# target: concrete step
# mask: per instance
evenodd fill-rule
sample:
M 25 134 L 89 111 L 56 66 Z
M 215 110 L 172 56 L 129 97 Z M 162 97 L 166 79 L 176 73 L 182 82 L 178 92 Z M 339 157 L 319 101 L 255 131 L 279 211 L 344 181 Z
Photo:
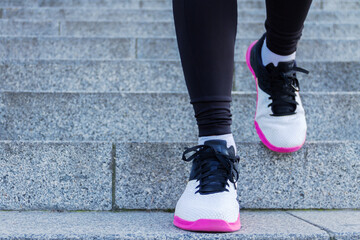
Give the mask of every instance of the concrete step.
M 147 9 L 171 9 L 171 0 L 60 0 L 0 0 L 0 7 L 60 7 L 101 7 L 124 8 L 130 9 L 134 8 Z M 336 10 L 341 9 L 360 9 L 360 4 L 358 0 L 321 0 L 317 1 L 313 1 L 312 8 L 317 9 L 332 9 Z M 240 9 L 263 9 L 265 6 L 265 2 L 260 0 L 242 0 L 237 2 Z
M 158 23 L 148 22 L 137 23 L 131 22 L 103 22 L 96 21 L 92 22 L 86 21 L 69 21 L 63 22 L 41 21 L 15 20 L 0 20 L 0 35 L 11 36 L 54 36 L 87 37 L 138 37 L 142 38 L 171 37 L 175 37 L 175 28 L 172 23 L 166 22 L 156 22 Z M 317 38 L 344 39 L 358 39 L 360 36 L 360 24 L 342 24 L 322 23 L 306 23 L 302 39 Z M 238 28 L 237 38 L 258 38 L 265 31 L 263 22 L 239 23 Z
M 229 233 L 202 233 L 188 232 L 177 228 L 172 224 L 173 218 L 173 213 L 159 212 L 143 212 L 139 211 L 131 212 L 40 212 L 36 211 L 26 212 L 0 212 L 0 221 L 4 224 L 0 225 L 0 237 L 5 240 L 12 239 L 74 239 L 247 239 L 330 239 L 356 239 L 360 237 L 359 225 L 360 211 L 352 210 L 340 210 L 336 211 L 241 211 L 242 227 L 240 231 Z
M 187 141 L 196 140 L 197 131 L 192 109 L 187 93 L 143 93 L 139 92 L 105 93 L 77 93 L 1 92 L 0 97 L 0 127 L 0 139 L 5 140 L 105 140 L 132 141 Z M 358 120 L 360 116 L 360 93 L 356 92 L 321 93 L 302 93 L 302 99 L 307 113 L 308 129 L 308 140 L 359 140 L 360 129 Z M 256 101 L 255 92 L 234 92 L 233 97 L 233 129 L 235 133 L 240 133 L 237 140 L 244 141 L 259 141 L 254 129 L 253 120 Z
M 109 60 L 122 59 L 179 59 L 179 55 L 176 40 L 175 38 L 114 38 L 88 37 L 84 38 L 68 37 L 0 37 L 0 59 L 84 59 L 88 60 L 97 59 L 105 59 Z M 360 61 L 360 41 L 356 40 L 310 39 L 303 39 L 299 44 L 298 48 L 297 59 L 301 60 Z M 235 59 L 237 61 L 244 58 L 246 50 L 250 44 L 255 38 L 236 40 Z
M 313 60 L 352 61 L 360 61 L 360 40 L 342 40 L 320 39 L 316 39 L 310 40 L 304 39 L 298 43 L 297 60 Z M 179 58 L 176 40 L 175 38 L 154 39 L 148 38 L 139 38 L 137 41 L 137 58 L 142 59 L 177 59 Z M 250 43 L 254 41 L 254 37 L 253 39 L 242 39 L 236 41 L 235 54 L 235 60 L 242 59 L 244 58 L 246 51 Z
M 147 143 L 110 142 L 35 142 L 0 141 L 0 210 L 94 210 L 127 209 L 174 209 L 177 201 L 185 187 L 189 175 L 191 164 L 180 160 L 185 147 L 195 146 L 195 142 L 170 142 Z M 300 151 L 292 154 L 279 154 L 269 150 L 259 142 L 236 142 L 240 159 L 240 177 L 238 183 L 238 194 L 241 207 L 248 209 L 296 209 L 313 208 L 322 209 L 345 208 L 360 208 L 360 161 L 360 141 L 316 142 L 308 141 Z M 238 138 L 242 134 L 236 133 L 234 137 Z
M 175 28 L 172 23 L 156 22 L 158 23 L 136 23 L 114 22 L 77 22 L 79 21 L 73 22 L 68 21 L 61 24 L 60 34 L 66 36 L 75 36 L 80 37 L 89 36 L 124 37 L 139 37 L 143 38 L 166 37 L 175 37 Z M 356 23 L 360 20 L 360 19 L 354 24 L 343 24 L 321 23 L 307 23 L 305 26 L 302 39 L 315 38 L 344 39 L 360 39 L 360 24 Z M 258 38 L 263 34 L 265 30 L 263 22 L 254 22 L 252 23 L 239 23 L 238 26 L 237 39 L 245 38 Z M 9 29 L 5 28 L 0 33 L 1 34 L 7 34 L 8 30 Z M 21 34 L 24 32 L 19 29 L 17 33 Z M 9 32 L 12 34 L 14 30 L 12 28 Z M 55 31 L 55 36 L 58 35 Z M 48 34 L 51 35 L 52 31 Z
M 156 10 L 152 9 L 124 9 L 111 7 L 85 8 L 64 8 L 50 7 L 22 8 L 16 7 L 14 8 L 6 8 L 2 9 L 2 19 L 14 19 L 37 20 L 57 20 L 61 21 L 66 20 L 79 21 L 111 21 L 134 22 L 173 22 L 173 13 L 171 9 Z M 313 21 L 325 23 L 354 23 L 358 22 L 360 9 L 343 10 L 345 9 L 327 10 L 311 9 L 307 17 L 307 22 L 311 22 Z M 267 16 L 264 10 L 248 10 L 239 9 L 238 14 L 239 22 L 256 21 L 263 22 Z
M 24 60 L 4 60 L 0 62 L 0 78 L 3 82 L 0 86 L 0 91 L 39 91 L 104 92 L 135 91 L 169 92 L 170 91 L 186 91 L 186 87 L 180 62 L 175 60 L 168 61 L 136 60 L 116 60 L 112 61 L 94 60 Z M 309 92 L 349 92 L 360 91 L 360 62 L 349 62 L 299 61 L 298 65 L 310 71 L 309 75 L 298 74 L 302 91 Z M 245 62 L 236 62 L 235 78 L 233 90 L 238 91 L 255 91 L 255 85 L 251 74 L 247 67 Z

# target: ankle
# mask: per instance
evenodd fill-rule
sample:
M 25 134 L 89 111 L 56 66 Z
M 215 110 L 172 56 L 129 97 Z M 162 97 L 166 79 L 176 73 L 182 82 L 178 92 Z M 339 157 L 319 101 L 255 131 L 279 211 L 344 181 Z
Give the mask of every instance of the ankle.
M 207 136 L 203 136 L 199 137 L 198 142 L 199 145 L 201 145 L 205 143 L 205 141 L 212 140 L 225 140 L 227 143 L 227 147 L 233 146 L 235 150 L 235 155 L 237 151 L 236 148 L 236 146 L 232 132 L 228 134 L 218 135 Z
M 263 45 L 261 49 L 261 56 L 263 65 L 266 66 L 271 63 L 273 63 L 276 68 L 279 62 L 286 62 L 295 60 L 296 55 L 296 51 L 289 55 L 280 55 L 275 53 L 268 48 L 266 42 L 266 37 L 263 44 Z

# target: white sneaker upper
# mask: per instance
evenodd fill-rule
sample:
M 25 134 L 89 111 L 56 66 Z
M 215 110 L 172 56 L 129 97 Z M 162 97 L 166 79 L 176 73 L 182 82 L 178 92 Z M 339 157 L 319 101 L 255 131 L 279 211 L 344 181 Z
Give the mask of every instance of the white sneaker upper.
M 298 92 L 297 91 L 295 99 L 298 104 L 296 108 L 295 114 L 283 116 L 272 116 L 273 113 L 271 109 L 272 108 L 267 106 L 272 102 L 269 98 L 270 96 L 266 93 L 259 87 L 258 88 L 257 104 L 256 111 L 255 120 L 259 127 L 262 133 L 268 142 L 275 147 L 280 148 L 295 148 L 299 147 L 304 143 L 306 136 L 307 126 L 305 116 L 305 112 Z
M 195 221 L 201 219 L 218 219 L 226 221 L 231 223 L 237 221 L 239 213 L 239 205 L 237 199 L 237 192 L 234 186 L 235 185 L 228 180 L 229 186 L 227 191 L 210 194 L 206 194 L 194 193 L 198 190 L 199 180 L 192 180 L 188 182 L 185 190 L 177 203 L 175 211 L 175 215 L 185 220 L 190 221 Z
M 175 208 L 175 217 L 177 225 L 181 228 L 191 230 L 222 231 L 233 231 L 240 228 L 239 211 L 239 204 L 237 198 L 237 182 L 239 175 L 239 157 L 235 155 L 235 145 L 228 146 L 227 140 L 217 139 L 210 139 L 200 145 L 189 148 L 183 153 L 183 161 L 192 161 L 192 167 L 188 183 Z M 191 223 L 195 226 L 190 227 Z M 186 224 L 182 225 L 185 220 Z

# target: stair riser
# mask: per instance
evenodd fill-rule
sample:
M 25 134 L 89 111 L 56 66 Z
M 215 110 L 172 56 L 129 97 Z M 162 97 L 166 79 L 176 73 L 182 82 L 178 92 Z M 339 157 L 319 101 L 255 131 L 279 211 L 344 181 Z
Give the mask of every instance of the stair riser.
M 140 38 L 136 39 L 132 38 L 77 38 L 55 37 L 44 37 L 40 38 L 34 37 L 0 37 L 0 59 L 98 59 L 105 59 L 109 60 L 124 59 L 179 59 L 178 47 L 175 38 Z M 360 41 L 356 40 L 308 40 L 304 39 L 299 43 L 297 55 L 298 60 L 360 61 Z M 249 45 L 254 39 L 242 39 L 236 41 L 235 57 L 235 61 L 243 60 L 247 49 Z
M 360 183 L 360 168 L 359 157 L 360 149 L 358 144 L 333 143 L 318 144 L 314 143 L 307 144 L 300 152 L 292 154 L 280 154 L 272 152 L 259 143 L 239 143 L 238 148 L 240 159 L 240 177 L 238 183 L 238 192 L 241 208 L 248 208 L 353 208 L 359 208 L 360 189 L 358 187 Z M 147 145 L 137 144 L 126 145 L 122 147 L 117 145 L 117 184 L 116 195 L 117 205 L 121 208 L 150 208 L 173 208 L 185 187 L 191 164 L 181 162 L 180 157 L 185 146 L 189 147 L 194 144 L 175 145 L 169 144 L 151 144 Z
M 52 210 L 56 209 L 67 210 L 110 210 L 112 205 L 112 186 L 113 168 L 111 163 L 116 156 L 115 203 L 117 207 L 129 209 L 173 209 L 185 186 L 191 165 L 180 160 L 184 147 L 193 145 L 196 143 L 116 143 L 116 155 L 112 148 L 112 143 L 42 143 L 0 142 L 0 153 L 2 166 L 0 170 L 1 181 L 0 188 L 3 196 L 0 200 L 0 210 Z M 279 154 L 272 152 L 259 143 L 237 143 L 240 159 L 240 178 L 238 184 L 239 201 L 242 208 L 283 208 L 292 209 L 315 208 L 359 208 L 360 185 L 359 142 L 339 142 L 337 143 L 307 143 L 301 151 L 291 154 Z
M 13 21 L 0 21 L 0 35 L 11 36 L 58 36 L 81 37 L 123 37 L 156 38 L 158 37 L 175 38 L 175 29 L 172 23 L 139 23 L 117 22 L 63 22 L 65 23 L 47 21 L 43 22 Z M 322 38 L 329 39 L 355 39 L 360 37 L 360 26 L 357 24 L 321 24 L 307 23 L 305 27 L 302 39 Z M 239 23 L 238 26 L 237 38 L 257 38 L 263 34 L 264 30 L 264 23 Z
M 85 36 L 118 37 L 175 37 L 175 28 L 172 23 L 136 23 L 102 22 L 65 22 L 61 30 L 61 34 L 67 36 L 74 36 L 81 37 Z M 305 25 L 302 39 L 313 38 L 325 38 L 334 39 L 339 38 L 343 39 L 352 38 L 360 38 L 360 26 L 357 24 L 314 24 L 310 23 Z M 239 23 L 238 25 L 237 38 L 259 38 L 264 32 L 264 23 Z
M 185 82 L 183 78 L 183 71 L 179 61 L 59 61 L 55 60 L 33 61 L 15 61 L 0 61 L 0 78 L 3 82 L 0 86 L 0 90 L 15 91 L 79 91 L 102 92 L 137 91 L 152 91 L 162 92 L 172 91 L 177 92 L 186 90 Z M 299 61 L 298 65 L 310 71 L 309 75 L 298 74 L 298 77 L 300 81 L 301 91 L 308 92 L 313 92 L 360 91 L 360 62 L 303 62 Z M 235 79 L 233 91 L 255 91 L 255 85 L 252 77 L 245 62 L 235 62 Z
M 49 93 L 9 93 L 0 93 L 1 100 L 0 105 L 1 120 L 0 139 L 5 140 L 104 140 L 134 141 L 189 141 L 196 140 L 197 130 L 192 108 L 186 93 Z M 308 129 L 308 140 L 359 140 L 360 128 L 357 127 L 360 116 L 360 97 L 358 93 L 314 94 L 302 93 L 302 98 L 307 115 Z M 259 141 L 254 129 L 253 119 L 255 110 L 256 94 L 250 93 L 233 94 L 233 130 L 238 140 L 243 141 Z
M 38 6 L 43 7 L 81 7 L 85 6 L 88 7 L 102 7 L 125 8 L 130 8 L 153 9 L 172 9 L 171 0 L 126 0 L 122 1 L 112 0 L 80 0 L 82 1 L 66 0 L 61 1 L 53 0 L 29 0 L 31 1 L 23 0 L 17 0 L 13 1 L 9 0 L 0 0 L 0 6 L 5 7 L 10 7 L 14 6 L 18 7 L 23 6 L 29 6 L 34 7 Z M 360 9 L 360 4 L 357 0 L 340 1 L 325 0 L 321 1 L 314 1 L 311 8 L 318 9 Z M 248 1 L 239 1 L 237 6 L 241 9 L 262 9 L 266 6 L 264 1 Z
M 107 8 L 30 8 L 4 8 L 2 11 L 2 19 L 20 19 L 43 20 L 72 20 L 95 21 L 124 21 L 147 22 L 160 22 L 162 21 L 173 22 L 173 14 L 172 10 L 135 10 L 115 9 L 111 7 Z M 329 11 L 323 10 L 311 9 L 307 17 L 307 22 L 313 21 L 327 23 L 331 22 L 340 23 L 354 23 L 360 19 L 359 14 L 360 10 L 352 9 L 348 10 L 338 9 Z M 238 22 L 251 21 L 258 21 L 263 22 L 266 17 L 265 10 L 238 10 Z
M 298 43 L 297 60 L 315 60 L 348 61 L 360 61 L 360 41 L 356 40 L 324 40 L 320 39 L 308 40 L 304 39 Z M 145 39 L 137 39 L 137 57 L 141 59 L 179 59 L 176 38 L 168 39 Z M 236 40 L 235 53 L 235 60 L 243 60 L 248 46 L 257 38 L 245 40 L 246 39 Z

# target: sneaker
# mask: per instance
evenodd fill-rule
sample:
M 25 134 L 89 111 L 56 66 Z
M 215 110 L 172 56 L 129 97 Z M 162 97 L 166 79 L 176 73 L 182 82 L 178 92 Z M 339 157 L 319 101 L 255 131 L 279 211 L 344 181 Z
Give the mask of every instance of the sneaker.
M 293 152 L 299 150 L 304 144 L 306 137 L 307 124 L 306 123 L 305 114 L 299 94 L 299 83 L 296 77 L 296 72 L 302 72 L 308 74 L 307 70 L 297 67 L 295 61 L 283 62 L 279 62 L 277 68 L 271 63 L 263 67 L 261 56 L 261 50 L 265 37 L 265 33 L 261 39 L 252 43 L 249 47 L 246 54 L 246 61 L 249 68 L 255 79 L 257 92 L 257 98 L 255 118 L 255 128 L 262 142 L 270 149 L 277 152 Z
M 189 181 L 184 192 L 177 203 L 175 211 L 174 221 L 174 225 L 182 229 L 193 231 L 212 232 L 232 232 L 240 229 L 240 222 L 239 205 L 237 199 L 237 186 L 239 161 L 239 157 L 235 155 L 235 150 L 233 146 L 227 148 L 227 143 L 223 140 L 208 140 L 203 145 L 199 145 L 185 150 L 182 159 L 185 161 L 193 161 Z M 190 157 L 185 156 L 194 152 Z

